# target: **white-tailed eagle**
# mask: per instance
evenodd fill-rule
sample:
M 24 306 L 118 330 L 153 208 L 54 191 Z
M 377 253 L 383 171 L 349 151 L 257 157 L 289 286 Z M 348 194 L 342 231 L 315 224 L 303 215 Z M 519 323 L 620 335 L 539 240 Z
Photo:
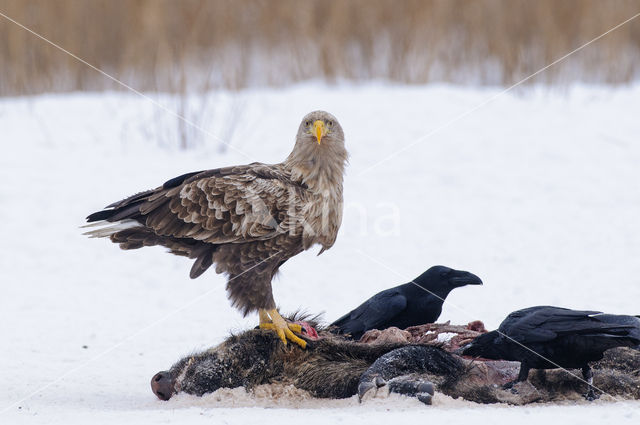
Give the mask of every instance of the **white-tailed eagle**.
M 189 276 L 196 278 L 214 264 L 217 273 L 227 273 L 227 291 L 232 304 L 246 314 L 258 310 L 261 328 L 275 330 L 286 345 L 287 338 L 305 348 L 306 343 L 292 332 L 300 332 L 300 326 L 285 321 L 278 312 L 272 294 L 271 282 L 279 267 L 290 258 L 318 243 L 322 252 L 334 244 L 342 220 L 343 199 L 342 190 L 344 170 L 348 155 L 344 145 L 344 133 L 335 117 L 325 111 L 314 111 L 305 116 L 299 127 L 293 152 L 282 162 L 273 165 L 258 163 L 189 173 L 169 180 L 160 187 L 137 194 L 108 206 L 103 210 L 89 215 L 87 221 L 97 228 L 85 233 L 93 237 L 108 237 L 124 250 L 159 245 L 167 247 L 171 253 L 195 259 Z

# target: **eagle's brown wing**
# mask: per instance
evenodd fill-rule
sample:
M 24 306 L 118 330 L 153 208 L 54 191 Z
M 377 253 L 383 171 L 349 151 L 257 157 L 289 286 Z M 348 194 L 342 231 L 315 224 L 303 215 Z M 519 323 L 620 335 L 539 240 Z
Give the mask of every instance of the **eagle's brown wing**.
M 295 233 L 300 224 L 297 215 L 303 209 L 305 188 L 292 181 L 280 165 L 252 164 L 186 174 L 170 180 L 157 189 L 146 191 L 110 205 L 105 210 L 92 214 L 86 219 L 90 222 L 104 220 L 108 222 L 116 222 L 120 225 L 87 232 L 94 237 L 108 236 L 124 249 L 132 249 L 152 245 L 162 245 L 168 247 L 173 253 L 194 258 L 208 258 L 218 244 L 239 243 L 270 239 L 287 232 Z M 196 277 L 193 270 L 203 268 L 194 266 L 191 277 Z M 210 264 L 197 274 L 201 274 Z

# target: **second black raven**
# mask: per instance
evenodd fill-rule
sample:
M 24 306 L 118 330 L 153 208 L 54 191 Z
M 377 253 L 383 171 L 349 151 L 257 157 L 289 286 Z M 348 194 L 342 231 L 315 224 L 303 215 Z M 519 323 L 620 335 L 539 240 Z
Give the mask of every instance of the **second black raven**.
M 527 380 L 530 369 L 552 369 L 556 368 L 581 369 L 584 379 L 590 384 L 586 397 L 591 400 L 596 398 L 592 387 L 593 377 L 589 362 L 601 360 L 605 351 L 615 347 L 637 347 L 640 343 L 640 318 L 632 316 L 605 314 L 597 311 L 582 311 L 550 306 L 537 306 L 516 311 L 508 315 L 497 330 L 479 336 L 460 350 L 462 355 L 522 362 L 518 378 L 507 386 Z
M 441 314 L 443 302 L 452 289 L 468 285 L 482 285 L 481 279 L 472 273 L 456 270 L 443 266 L 433 266 L 411 282 L 379 292 L 355 309 L 340 318 L 331 324 L 338 333 L 348 335 L 357 340 L 367 331 L 371 329 L 384 329 L 394 326 L 402 329 L 412 326 L 435 322 Z

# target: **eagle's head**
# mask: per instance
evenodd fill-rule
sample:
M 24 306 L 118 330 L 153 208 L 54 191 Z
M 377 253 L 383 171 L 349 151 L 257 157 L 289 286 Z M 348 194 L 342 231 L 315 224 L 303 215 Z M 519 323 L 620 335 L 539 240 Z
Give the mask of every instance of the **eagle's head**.
M 301 141 L 312 144 L 316 144 L 321 149 L 323 145 L 326 147 L 331 147 L 334 145 L 340 145 L 344 147 L 344 134 L 342 128 L 335 116 L 325 111 L 318 110 L 307 114 L 302 120 L 297 133 L 297 141 Z
M 303 117 L 297 133 L 295 147 L 285 162 L 293 171 L 294 179 L 300 179 L 310 186 L 337 186 L 342 184 L 343 175 L 348 156 L 345 146 L 343 130 L 336 117 L 325 111 L 318 110 L 309 113 Z

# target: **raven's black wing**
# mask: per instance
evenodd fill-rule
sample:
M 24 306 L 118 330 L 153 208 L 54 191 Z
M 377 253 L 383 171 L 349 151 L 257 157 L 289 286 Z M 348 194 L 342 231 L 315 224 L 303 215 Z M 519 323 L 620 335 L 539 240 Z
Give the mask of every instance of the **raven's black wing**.
M 407 304 L 407 298 L 398 291 L 394 289 L 381 292 L 375 295 L 358 307 L 335 321 L 331 326 L 337 326 L 342 334 L 350 334 L 355 338 L 359 338 L 366 330 L 385 328 L 387 324 L 405 309 Z
M 625 315 L 601 314 L 592 315 L 592 318 L 604 324 L 607 324 L 618 329 L 620 333 L 624 332 L 624 335 L 635 341 L 636 345 L 640 344 L 640 317 Z
M 523 344 L 552 341 L 559 336 L 571 334 L 594 335 L 628 336 L 631 326 L 624 324 L 607 322 L 598 318 L 604 314 L 596 311 L 580 311 L 548 306 L 541 306 L 518 311 L 510 314 L 500 326 L 499 330 L 511 338 Z

